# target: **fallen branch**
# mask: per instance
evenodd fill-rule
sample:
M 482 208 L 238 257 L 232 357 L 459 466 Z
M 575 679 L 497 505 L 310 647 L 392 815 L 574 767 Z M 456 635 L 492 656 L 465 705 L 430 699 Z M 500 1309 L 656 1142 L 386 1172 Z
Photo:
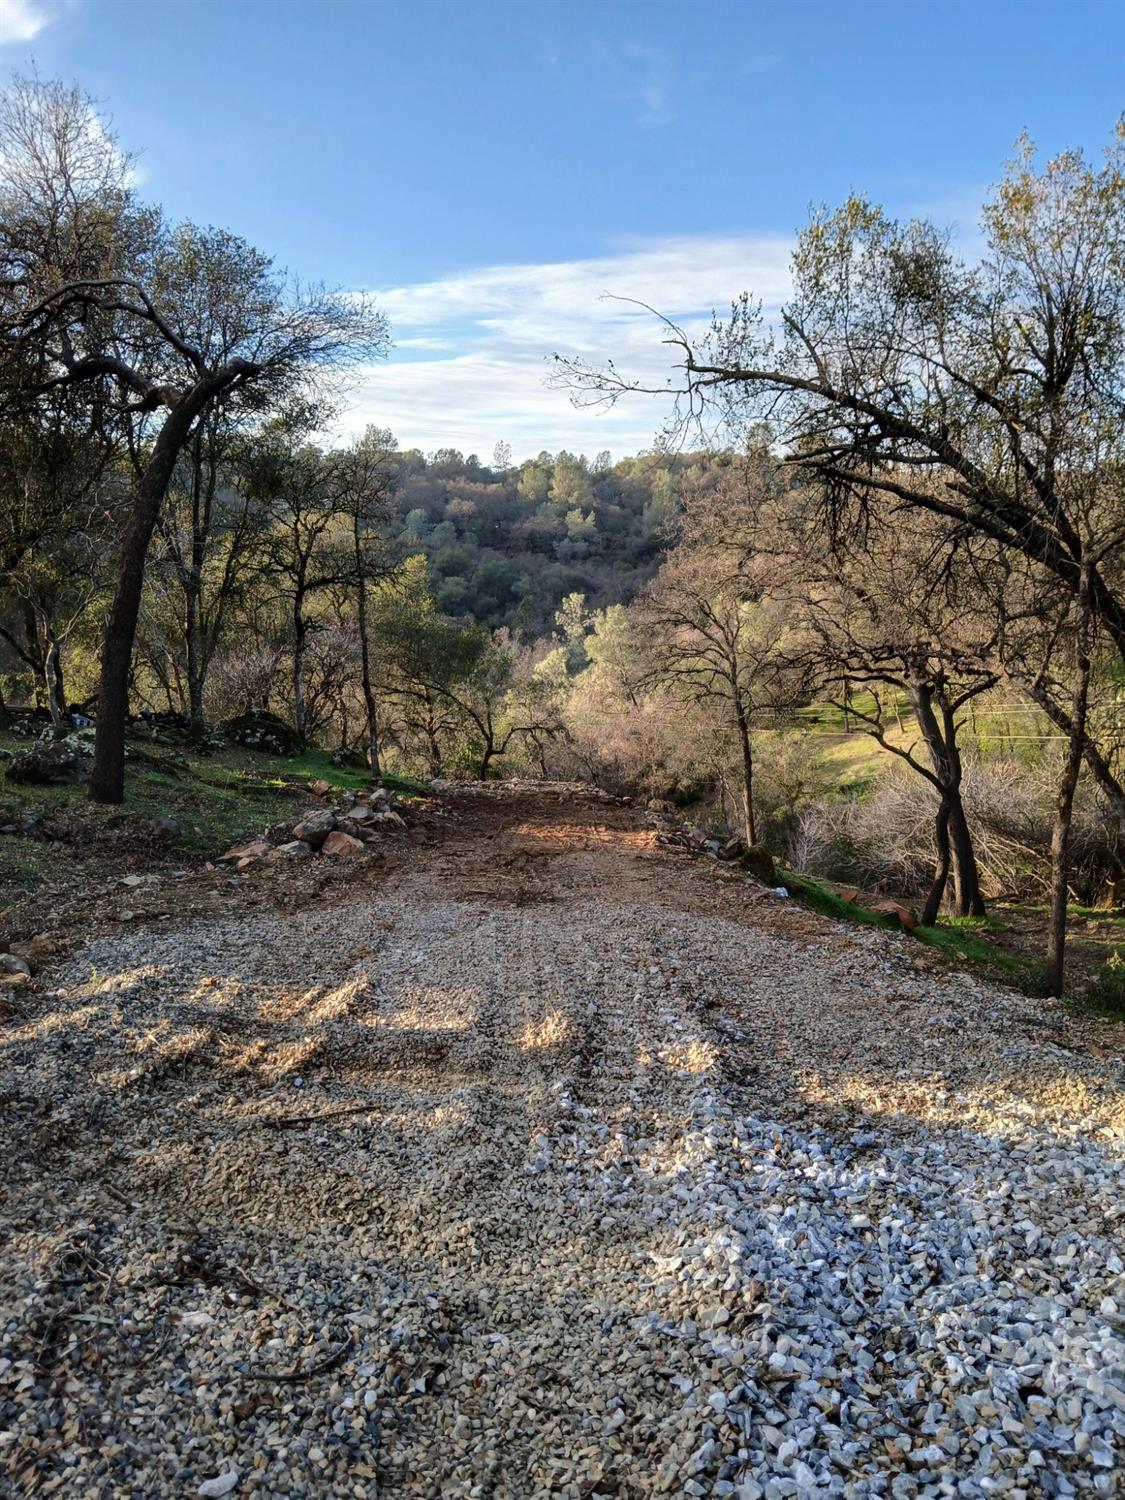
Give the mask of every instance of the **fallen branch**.
M 380 1107 L 375 1104 L 348 1107 L 319 1113 L 294 1116 L 268 1116 L 260 1117 L 260 1122 L 270 1128 L 279 1129 L 290 1129 L 338 1118 L 373 1112 Z
M 337 1367 L 352 1346 L 353 1340 L 350 1334 L 344 1341 L 333 1349 L 319 1362 L 309 1367 L 274 1373 L 248 1372 L 245 1378 L 255 1380 L 292 1383 L 306 1381 L 328 1372 Z

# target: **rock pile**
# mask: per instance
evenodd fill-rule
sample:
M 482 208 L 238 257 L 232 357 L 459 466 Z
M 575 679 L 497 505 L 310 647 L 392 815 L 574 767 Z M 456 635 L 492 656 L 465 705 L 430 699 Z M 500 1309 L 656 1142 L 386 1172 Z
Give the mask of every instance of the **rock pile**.
M 395 808 L 393 797 L 382 787 L 369 791 L 344 793 L 335 807 L 308 809 L 292 826 L 282 825 L 234 846 L 220 857 L 220 863 L 233 865 L 239 873 L 262 861 L 275 862 L 321 855 L 345 857 L 361 854 L 367 845 L 373 844 L 388 833 L 406 830 L 405 820 Z M 328 782 L 310 782 L 310 791 L 322 796 L 334 790 Z
M 758 882 L 769 888 L 777 888 L 779 879 L 773 856 L 763 843 L 747 844 L 744 839 L 736 837 L 723 841 L 710 837 L 701 829 L 685 821 L 672 804 L 664 799 L 654 798 L 645 803 L 645 820 L 656 829 L 658 841 L 663 844 L 684 847 L 695 853 L 737 864 Z

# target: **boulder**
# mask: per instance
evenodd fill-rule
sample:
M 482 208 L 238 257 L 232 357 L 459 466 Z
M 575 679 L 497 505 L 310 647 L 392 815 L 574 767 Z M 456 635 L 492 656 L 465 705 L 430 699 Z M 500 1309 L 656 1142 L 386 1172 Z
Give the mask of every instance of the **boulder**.
M 238 863 L 240 868 L 244 866 L 242 862 L 250 863 L 255 859 L 269 853 L 272 847 L 266 839 L 257 839 L 247 843 L 234 846 L 219 858 L 219 862 L 231 862 Z
M 325 855 L 348 856 L 363 852 L 364 846 L 359 839 L 341 831 L 337 830 L 330 833 L 323 843 L 321 851 Z
M 739 858 L 746 849 L 744 841 L 740 837 L 735 837 L 722 844 L 718 852 L 720 859 L 731 860 Z
M 918 913 L 888 898 L 874 903 L 870 909 L 879 914 L 895 921 L 905 930 L 910 931 L 919 925 Z
M 151 825 L 154 832 L 163 836 L 173 838 L 179 835 L 180 825 L 176 819 L 166 814 L 158 814 L 152 820 Z
M 755 878 L 771 888 L 778 885 L 777 873 L 773 858 L 768 849 L 763 844 L 755 844 L 747 847 L 740 857 L 741 866 Z
M 314 852 L 312 844 L 303 840 L 295 839 L 276 847 L 272 852 L 272 858 L 302 859 L 311 856 Z
M 30 977 L 31 973 L 30 967 L 26 960 L 13 953 L 0 953 L 0 975 Z
M 309 790 L 319 796 L 325 796 L 331 793 L 333 789 L 332 784 L 326 780 L 322 779 L 317 779 L 308 784 Z
M 285 721 L 265 710 L 254 709 L 225 721 L 220 727 L 224 737 L 228 742 L 273 755 L 290 755 L 298 753 L 303 747 L 301 739 Z
M 303 841 L 318 847 L 323 844 L 336 826 L 336 819 L 333 811 L 326 810 L 305 815 L 292 829 L 293 840 Z
M 36 785 L 77 784 L 85 781 L 87 776 L 87 761 L 77 748 L 64 741 L 37 743 L 25 751 L 15 754 L 6 766 L 6 775 L 11 782 Z
M 341 748 L 332 752 L 331 757 L 332 762 L 335 766 L 360 770 L 366 770 L 369 765 L 369 757 L 361 751 L 353 749 Z

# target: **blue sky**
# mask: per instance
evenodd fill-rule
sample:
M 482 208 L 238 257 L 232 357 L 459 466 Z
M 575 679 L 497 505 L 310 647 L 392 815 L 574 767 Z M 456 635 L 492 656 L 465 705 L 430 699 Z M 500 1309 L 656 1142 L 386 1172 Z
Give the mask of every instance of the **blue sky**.
M 0 0 L 0 61 L 79 81 L 102 101 L 124 144 L 141 150 L 142 191 L 177 216 L 234 228 L 302 277 L 377 291 L 391 316 L 397 346 L 386 365 L 360 381 L 347 422 L 388 424 L 404 444 L 489 452 L 501 437 L 520 455 L 546 447 L 633 452 L 649 444 L 661 414 L 642 402 L 604 417 L 572 411 L 564 394 L 544 388 L 544 357 L 557 349 L 631 357 L 653 370 L 661 354 L 649 325 L 620 306 L 598 299 L 603 290 L 641 297 L 685 321 L 704 316 L 747 287 L 773 305 L 785 295 L 788 248 L 810 205 L 863 189 L 900 213 L 925 212 L 971 235 L 981 198 L 1022 128 L 1049 151 L 1075 143 L 1097 152 L 1125 104 L 1125 6 L 1118 0 L 945 0 L 807 0 L 804 4 L 670 0 L 152 0 Z

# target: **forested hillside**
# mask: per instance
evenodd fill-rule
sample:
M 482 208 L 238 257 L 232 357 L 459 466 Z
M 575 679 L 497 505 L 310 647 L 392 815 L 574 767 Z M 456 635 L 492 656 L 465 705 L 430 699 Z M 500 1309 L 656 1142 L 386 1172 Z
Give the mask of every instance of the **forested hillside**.
M 505 445 L 499 443 L 490 467 L 450 449 L 426 457 L 416 452 L 401 453 L 396 462 L 401 476 L 395 506 L 402 523 L 394 538 L 399 550 L 427 556 L 436 606 L 445 614 L 469 617 L 492 628 L 504 626 L 535 637 L 550 631 L 556 611 L 567 594 L 581 593 L 595 608 L 630 600 L 653 571 L 686 494 L 708 493 L 731 462 L 729 454 L 680 454 L 628 458 L 614 463 L 607 451 L 590 460 L 584 455 L 543 453 L 518 465 L 510 464 Z

